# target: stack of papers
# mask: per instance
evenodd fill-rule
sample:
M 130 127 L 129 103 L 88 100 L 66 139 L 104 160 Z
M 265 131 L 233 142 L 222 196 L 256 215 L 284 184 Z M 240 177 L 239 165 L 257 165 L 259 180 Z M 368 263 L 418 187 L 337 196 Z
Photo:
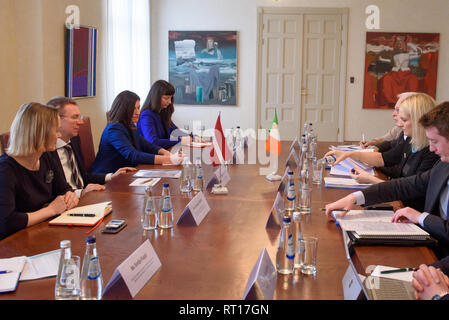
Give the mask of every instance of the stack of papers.
M 147 186 L 152 187 L 157 184 L 160 180 L 160 178 L 139 178 L 135 180 L 128 186 L 137 186 L 135 187 L 142 186 Z
M 24 267 L 26 260 L 26 256 L 17 257 L 5 259 L 0 259 L 0 272 L 2 272 L 0 275 L 0 293 L 6 292 L 10 292 L 15 291 L 19 280 L 20 275 Z
M 180 178 L 181 174 L 181 170 L 165 170 L 153 169 L 149 169 L 147 170 L 140 170 L 132 177 L 141 178 Z
M 356 169 L 363 170 L 373 175 L 374 175 L 374 171 L 373 167 L 370 166 L 363 162 L 354 160 L 350 158 L 347 158 L 338 164 L 334 166 L 332 166 L 330 173 L 331 175 L 348 176 L 349 178 L 351 169 L 355 168 Z
M 0 259 L 0 271 L 7 273 L 0 273 L 0 293 L 5 292 L 10 292 L 15 291 L 19 281 L 24 281 L 56 276 L 58 271 L 60 254 L 60 249 L 48 252 L 29 257 L 22 256 L 4 259 Z
M 338 224 L 346 231 L 353 231 L 354 236 L 361 238 L 390 239 L 426 239 L 430 237 L 428 233 L 413 223 L 391 223 L 394 212 L 387 210 L 351 210 L 344 215 L 346 216 L 340 217 L 338 212 L 334 210 L 333 214 Z
M 367 152 L 372 152 L 375 150 L 371 148 L 367 148 L 365 149 L 359 146 L 355 145 L 340 145 L 336 147 L 334 146 L 330 146 L 329 149 L 332 150 L 350 151 Z
M 355 180 L 351 178 L 344 178 L 328 177 L 324 177 L 324 181 L 326 189 L 327 188 L 332 188 L 353 189 L 364 189 L 370 186 L 372 185 L 370 184 L 365 184 L 359 183 Z

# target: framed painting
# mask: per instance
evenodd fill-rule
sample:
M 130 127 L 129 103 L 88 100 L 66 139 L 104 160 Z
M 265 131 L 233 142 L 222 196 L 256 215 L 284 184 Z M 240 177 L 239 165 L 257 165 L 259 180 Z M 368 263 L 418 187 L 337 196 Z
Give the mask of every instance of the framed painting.
M 169 82 L 176 88 L 174 100 L 176 104 L 201 105 L 218 105 L 237 106 L 237 31 L 169 31 Z
M 375 108 L 388 109 L 393 108 L 397 100 L 397 95 L 404 92 L 421 92 L 426 93 L 435 98 L 436 92 L 439 46 L 440 33 L 409 33 L 387 32 L 367 32 L 366 39 L 364 89 L 363 108 Z
M 96 96 L 96 82 L 97 36 L 97 29 L 92 27 L 76 27 L 66 26 L 66 72 L 65 95 L 70 98 L 85 97 L 92 97 Z

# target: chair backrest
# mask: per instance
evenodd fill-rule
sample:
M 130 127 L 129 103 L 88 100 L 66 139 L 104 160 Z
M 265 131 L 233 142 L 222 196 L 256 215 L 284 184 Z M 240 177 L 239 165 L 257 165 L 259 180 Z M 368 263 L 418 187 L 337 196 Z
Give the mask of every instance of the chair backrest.
M 10 134 L 11 133 L 7 132 L 0 135 L 0 142 L 2 150 L 2 152 L 3 154 L 8 146 L 8 145 Z
M 90 118 L 88 117 L 84 117 L 83 119 L 83 123 L 80 127 L 79 131 L 79 135 L 81 142 L 81 146 L 84 158 L 86 170 L 88 171 L 88 170 L 92 164 L 95 158 L 95 153 L 92 133 L 91 129 Z

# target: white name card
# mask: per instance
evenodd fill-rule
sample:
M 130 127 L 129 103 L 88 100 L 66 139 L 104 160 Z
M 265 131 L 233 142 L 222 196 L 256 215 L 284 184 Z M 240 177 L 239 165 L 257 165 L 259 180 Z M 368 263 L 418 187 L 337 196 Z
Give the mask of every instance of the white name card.
M 261 253 L 255 265 L 252 270 L 243 295 L 243 300 L 272 300 L 274 296 L 274 291 L 276 287 L 277 275 L 276 271 L 270 258 L 265 248 L 264 248 Z
M 361 276 L 354 272 L 351 266 L 350 265 L 347 269 L 345 274 L 342 280 L 343 291 L 344 295 L 344 300 L 357 300 L 362 290 L 362 289 L 359 282 L 356 277 L 360 277 Z
M 228 172 L 226 167 L 224 166 L 220 166 L 212 175 L 210 178 L 208 183 L 206 187 L 206 191 L 212 189 L 215 184 L 219 184 L 224 187 L 231 179 Z M 220 181 L 220 177 L 221 179 L 221 184 Z
M 278 191 L 276 197 L 268 219 L 266 224 L 266 228 L 280 228 L 281 226 L 282 216 L 285 209 L 285 206 L 283 200 L 282 194 Z
M 301 147 L 298 141 L 298 137 L 296 136 L 290 147 L 290 150 L 294 149 L 294 150 L 298 151 L 302 148 Z
M 287 185 L 287 177 L 289 169 L 289 167 L 287 167 L 282 178 L 277 191 L 281 193 L 282 196 L 285 193 Z
M 133 299 L 162 265 L 154 249 L 149 240 L 147 240 L 124 261 L 116 268 L 104 291 L 104 296 L 113 291 L 115 287 L 120 287 L 115 285 L 123 281 L 130 295 Z M 118 289 L 123 289 L 123 285 L 122 287 Z
M 210 210 L 210 207 L 203 193 L 199 192 L 189 203 L 183 211 L 176 224 L 194 225 L 198 226 L 206 216 Z
M 292 149 L 288 157 L 285 165 L 286 167 L 290 167 L 291 170 L 295 170 L 299 165 L 300 160 L 299 160 L 298 156 L 295 151 L 296 150 Z

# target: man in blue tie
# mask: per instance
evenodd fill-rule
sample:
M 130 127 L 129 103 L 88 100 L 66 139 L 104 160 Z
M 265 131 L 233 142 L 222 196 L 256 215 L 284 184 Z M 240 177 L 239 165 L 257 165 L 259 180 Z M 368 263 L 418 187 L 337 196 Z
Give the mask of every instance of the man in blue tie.
M 369 205 L 399 200 L 412 200 L 421 196 L 425 196 L 424 212 L 420 212 L 408 207 L 396 211 L 392 222 L 411 222 L 419 225 L 439 241 L 439 246 L 437 254 L 441 257 L 449 254 L 449 236 L 448 207 L 449 203 L 448 199 L 449 189 L 448 185 L 449 173 L 449 102 L 444 102 L 421 117 L 420 124 L 425 128 L 431 151 L 440 156 L 440 160 L 428 171 L 410 177 L 397 179 L 374 185 L 362 191 L 355 192 L 337 201 L 326 206 L 326 215 L 332 220 L 332 210 L 349 210 L 358 205 Z
M 88 173 L 85 167 L 80 138 L 78 135 L 81 123 L 83 125 L 83 118 L 75 100 L 62 97 L 54 97 L 47 104 L 58 108 L 59 113 L 61 120 L 61 125 L 59 129 L 62 137 L 57 139 L 56 150 L 50 153 L 61 164 L 60 168 L 63 172 L 69 185 L 74 189 L 78 197 L 87 192 L 94 191 L 101 191 L 105 189 L 104 184 L 113 178 L 125 173 L 136 171 L 136 168 L 121 168 L 114 173 L 105 174 L 94 174 Z

